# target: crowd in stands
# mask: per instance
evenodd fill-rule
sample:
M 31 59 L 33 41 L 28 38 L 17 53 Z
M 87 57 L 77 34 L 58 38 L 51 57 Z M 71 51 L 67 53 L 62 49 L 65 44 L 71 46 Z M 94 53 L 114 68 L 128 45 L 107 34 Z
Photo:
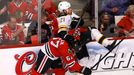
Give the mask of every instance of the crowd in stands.
M 127 34 L 130 36 L 134 36 L 134 32 L 133 34 L 134 28 L 134 5 L 130 5 L 126 11 L 124 17 L 117 23 L 119 24 L 117 24 L 120 29 L 119 30 L 120 34 L 124 35 Z M 130 33 L 131 32 L 133 33 Z
M 127 23 L 123 20 L 124 16 L 122 19 L 121 17 L 119 21 L 116 25 L 115 20 L 116 22 L 115 17 L 116 16 L 120 16 L 129 15 L 131 14 L 127 12 L 130 12 L 130 10 L 132 15 L 133 8 L 132 10 L 133 6 L 133 0 L 105 0 L 102 5 L 101 12 L 108 13 L 108 14 L 110 17 L 111 22 L 110 20 L 111 23 L 109 23 L 114 25 L 111 27 L 116 26 L 115 28 L 111 28 L 114 29 L 114 30 L 112 30 L 113 31 L 115 32 L 113 33 L 117 33 L 118 36 L 125 36 L 126 32 L 125 34 L 126 28 L 129 29 L 126 31 L 131 31 L 133 28 L 129 26 L 133 26 L 134 24 L 134 23 L 131 22 L 134 22 L 134 20 L 131 19 L 131 21 L 126 21 L 132 25 L 125 24 Z M 111 30 L 112 29 L 110 29 L 110 32 Z M 130 9 L 131 6 L 131 10 Z
M 36 38 L 36 44 L 38 41 L 38 36 L 37 38 L 38 28 L 38 24 L 37 20 L 38 16 L 38 5 L 37 0 L 11 0 L 7 2 L 5 1 L 7 0 L 1 0 L 0 3 L 4 4 L 2 5 L 4 6 L 0 8 L 0 15 L 7 13 L 8 13 L 8 22 L 4 25 L 2 26 L 1 24 L 0 35 L 0 45 L 2 45 L 6 44 L 7 41 L 11 42 L 14 44 L 31 44 Z M 98 5 L 102 7 L 100 7 L 98 15 L 99 15 L 99 21 L 98 30 L 107 37 L 117 37 L 124 36 L 127 34 L 129 34 L 129 36 L 133 37 L 134 33 L 133 34 L 134 26 L 134 1 L 132 0 L 101 0 L 101 4 Z M 57 10 L 57 7 L 53 0 L 42 0 L 42 7 L 41 12 L 42 10 L 41 17 L 41 31 L 42 43 L 46 42 L 50 39 L 48 38 L 55 36 L 59 31 L 57 30 L 59 30 L 57 18 L 62 15 L 64 15 L 60 13 L 60 10 Z M 94 0 L 88 0 L 87 4 L 86 5 L 83 9 L 83 11 L 89 14 L 89 21 L 95 21 L 94 12 L 95 7 L 94 6 L 95 4 Z M 123 16 L 116 25 L 115 21 L 115 16 Z M 77 19 L 78 16 L 74 14 L 75 18 L 74 21 L 80 19 Z M 27 26 L 25 24 L 27 23 L 31 23 Z M 85 24 L 83 20 L 83 24 L 79 24 L 81 25 Z M 63 33 L 59 35 L 63 35 L 65 33 Z M 62 1 L 64 0 L 59 0 L 59 2 Z M 74 29 L 75 29 L 75 27 L 71 27 Z M 63 27 L 60 28 L 64 28 L 64 25 Z M 131 33 L 131 34 L 128 33 L 132 32 Z

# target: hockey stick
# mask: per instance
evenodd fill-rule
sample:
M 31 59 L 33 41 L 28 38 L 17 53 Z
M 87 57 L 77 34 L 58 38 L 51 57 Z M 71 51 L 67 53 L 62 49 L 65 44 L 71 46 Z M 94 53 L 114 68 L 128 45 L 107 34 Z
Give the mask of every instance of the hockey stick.
M 116 48 L 126 37 L 123 38 L 112 48 L 110 48 L 108 53 L 106 53 L 106 55 L 101 58 L 96 64 L 91 67 L 91 69 L 92 69 L 100 63 L 104 58 Z M 126 36 L 128 35 L 134 31 L 134 29 L 132 29 L 129 33 L 129 34 L 126 34 Z
M 77 25 L 76 23 L 75 31 L 77 29 L 80 23 L 80 22 L 86 11 L 85 9 L 87 8 L 87 4 L 86 3 L 82 10 L 82 12 L 80 16 L 80 20 L 79 18 Z
M 108 53 L 106 53 L 106 55 L 101 58 L 96 64 L 91 67 L 91 69 L 92 69 L 101 62 L 104 58 L 116 48 L 125 38 L 124 38 L 120 40 L 114 47 L 110 49 Z
M 75 31 L 77 29 L 83 16 L 85 13 L 85 11 L 83 10 L 79 20 L 78 21 L 77 26 L 76 24 Z

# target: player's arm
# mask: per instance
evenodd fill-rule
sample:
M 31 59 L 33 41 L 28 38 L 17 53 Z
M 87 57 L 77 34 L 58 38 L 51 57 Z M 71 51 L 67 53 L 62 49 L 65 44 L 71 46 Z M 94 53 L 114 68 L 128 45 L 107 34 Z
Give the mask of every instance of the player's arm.
M 58 50 L 61 56 L 61 58 L 66 65 L 65 68 L 66 68 L 70 71 L 73 72 L 77 72 L 81 73 L 85 75 L 90 75 L 91 74 L 91 70 L 89 68 L 81 66 L 76 60 L 74 56 L 73 55 L 72 51 L 69 49 L 68 44 L 64 41 L 63 40 L 60 44 L 60 46 Z
M 23 33 L 23 31 L 25 27 L 23 26 L 19 28 L 13 35 L 13 37 L 14 37 L 18 36 L 22 31 Z
M 94 39 L 99 43 L 101 44 L 109 50 L 109 49 L 114 47 L 116 43 L 116 39 L 115 41 L 110 41 L 102 34 L 101 34 L 99 30 L 94 27 L 93 28 L 89 28 L 91 31 L 91 35 L 92 39 Z
M 6 12 L 7 11 L 7 7 L 5 5 L 0 11 L 0 15 Z

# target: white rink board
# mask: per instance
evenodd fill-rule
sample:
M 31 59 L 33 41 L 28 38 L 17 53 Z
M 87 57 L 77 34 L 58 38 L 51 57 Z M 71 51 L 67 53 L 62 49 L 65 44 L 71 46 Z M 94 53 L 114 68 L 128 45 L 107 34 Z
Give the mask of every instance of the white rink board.
M 104 59 L 101 63 L 94 68 L 92 75 L 134 75 L 134 43 L 134 39 L 129 39 L 125 40 L 105 58 Z M 37 46 L 35 47 L 30 47 L 14 48 L 0 49 L 0 75 L 18 75 L 18 73 L 22 75 L 28 75 L 25 73 L 29 73 L 31 68 L 33 68 L 33 65 L 35 61 L 29 61 L 35 58 L 37 58 L 37 54 L 41 46 Z M 86 65 L 84 66 L 90 67 L 94 65 L 98 60 L 98 58 L 100 58 L 105 55 L 106 52 L 108 52 L 104 47 L 100 45 L 95 42 L 91 42 L 87 44 L 88 50 L 90 56 L 89 59 L 85 58 L 84 58 L 80 61 L 79 61 L 81 65 Z M 78 75 L 80 74 L 66 73 L 66 75 Z M 30 62 L 28 65 L 28 61 Z
M 103 61 L 99 63 L 101 64 L 97 65 L 97 67 L 93 71 L 92 75 L 134 75 L 134 39 L 125 39 L 127 40 L 123 40 L 123 42 L 118 46 L 107 56 L 105 56 L 107 57 L 103 59 L 105 60 L 101 60 Z M 106 49 L 102 46 L 96 42 L 91 42 L 87 44 L 87 46 L 89 54 L 90 57 L 88 57 L 90 58 L 86 57 L 81 60 L 80 61 L 81 65 L 82 65 L 86 66 L 90 68 L 91 67 L 97 62 L 99 58 L 105 55 L 108 51 L 107 49 Z M 71 73 L 67 72 L 66 75 L 83 75 L 81 74 Z
M 134 71 L 132 70 L 123 70 L 119 71 L 109 71 L 105 72 L 107 71 L 103 72 L 93 72 L 92 75 L 134 75 Z M 75 73 L 71 73 L 67 72 L 66 75 L 82 75 L 84 74 Z

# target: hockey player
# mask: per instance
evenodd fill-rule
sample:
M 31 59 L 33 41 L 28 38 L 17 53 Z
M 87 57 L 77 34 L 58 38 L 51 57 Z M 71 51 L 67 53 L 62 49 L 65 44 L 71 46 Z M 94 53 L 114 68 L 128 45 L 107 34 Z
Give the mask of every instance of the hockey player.
M 45 11 L 48 15 L 48 20 L 50 20 L 46 23 L 50 23 L 49 24 L 51 28 L 52 36 L 53 36 L 57 35 L 58 29 L 58 25 L 57 18 L 59 14 L 59 12 L 57 10 L 56 6 L 53 2 L 52 0 L 45 0 L 42 5 L 42 9 L 45 10 Z
M 71 43 L 74 39 L 71 40 L 72 36 L 68 35 L 68 31 L 71 29 L 76 28 L 74 27 L 78 24 L 76 24 L 79 18 L 79 16 L 78 16 L 74 13 L 73 12 L 71 8 L 71 4 L 69 2 L 65 1 L 61 1 L 58 5 L 58 10 L 60 11 L 61 15 L 57 18 L 58 22 L 58 36 L 59 36 L 63 39 L 64 39 L 68 40 L 68 43 L 70 39 L 70 41 Z M 79 25 L 83 25 L 84 21 L 82 20 L 81 20 Z
M 64 62 L 65 66 L 64 67 L 70 71 L 73 72 L 77 72 L 81 73 L 85 75 L 89 75 L 91 74 L 91 70 L 89 68 L 79 65 L 75 58 L 74 57 L 72 52 L 69 47 L 67 42 L 58 37 L 53 37 L 55 38 L 51 38 L 47 43 L 45 43 L 41 49 L 38 54 L 38 58 L 34 69 L 32 70 L 31 75 L 40 75 L 46 73 L 48 69 L 49 69 L 52 64 L 52 61 L 54 64 L 54 60 L 59 59 L 57 58 L 61 58 L 63 64 Z M 61 73 L 60 75 L 62 75 Z
M 58 26 L 59 28 L 58 33 L 63 39 L 66 34 L 72 34 L 70 35 L 75 36 L 73 37 L 77 40 L 78 39 L 79 41 L 80 37 L 80 33 L 81 32 L 83 32 L 87 30 L 85 29 L 83 29 L 82 26 L 84 24 L 84 20 L 82 19 L 80 19 L 80 17 L 74 13 L 72 9 L 71 8 L 71 4 L 69 2 L 65 1 L 61 1 L 58 5 L 58 9 L 62 15 L 59 17 L 58 18 L 58 24 L 59 22 Z M 66 22 L 66 24 L 63 23 Z M 79 29 L 80 31 L 79 33 Z M 78 34 L 77 32 L 78 31 Z
M 42 4 L 42 8 L 46 10 L 49 14 L 53 14 L 57 12 L 57 9 L 55 4 L 54 4 L 52 0 L 45 0 Z
M 58 18 L 59 25 L 58 23 L 59 29 L 59 33 L 57 34 L 59 34 L 61 38 L 65 39 L 67 41 L 73 42 L 73 40 L 68 39 L 71 38 L 71 37 L 67 36 L 69 32 L 70 28 L 72 31 L 72 28 L 74 32 L 71 32 L 72 37 L 75 33 L 75 37 L 74 35 L 75 38 L 78 34 L 79 35 L 79 39 L 78 37 L 75 42 L 77 41 L 79 47 L 82 47 L 80 51 L 79 50 L 77 54 L 76 52 L 76 54 L 79 60 L 80 59 L 84 57 L 89 55 L 88 54 L 86 46 L 86 42 L 87 40 L 90 41 L 95 40 L 101 44 L 106 47 L 112 44 L 111 43 L 111 42 L 108 41 L 99 31 L 99 30 L 94 27 L 88 27 L 88 30 L 83 29 L 81 28 L 84 23 L 84 22 L 80 17 L 73 13 L 72 9 L 71 8 L 71 4 L 69 2 L 65 1 L 61 1 L 58 5 L 58 10 L 65 15 Z M 80 21 L 78 20 L 80 19 Z
M 75 29 L 75 28 L 77 24 L 79 19 L 80 19 L 79 16 L 78 16 L 72 12 L 71 5 L 70 3 L 66 1 L 61 1 L 63 2 L 60 2 L 58 6 L 58 9 L 62 14 L 63 15 L 57 18 L 58 22 L 58 36 L 65 40 L 69 43 L 69 47 L 74 49 L 75 51 L 76 49 L 77 48 L 82 46 L 82 49 L 76 53 L 78 59 L 80 59 L 84 57 L 88 56 L 88 53 L 86 49 L 87 49 L 85 44 L 86 44 L 85 42 L 88 38 L 90 41 L 95 39 L 100 43 L 106 46 L 110 44 L 108 40 L 105 38 L 103 36 L 98 30 L 94 28 L 90 30 L 86 31 L 85 29 L 78 28 L 77 30 L 81 29 L 79 30 L 81 30 L 81 34 L 78 34 L 80 36 L 76 37 L 75 36 L 69 35 L 70 31 L 68 30 L 73 29 Z M 56 61 L 59 62 L 52 67 L 54 67 L 54 71 L 57 71 L 54 73 L 59 73 L 55 75 L 57 75 L 61 73 L 64 73 L 65 71 L 60 64 L 62 62 L 59 60 Z M 79 46 L 75 44 L 73 44 L 77 41 L 75 40 L 76 39 L 81 42 L 82 41 L 84 41 L 84 45 L 83 43 L 79 43 Z M 83 25 L 84 21 L 82 20 L 81 19 L 79 26 Z M 73 34 L 75 33 L 71 31 L 71 33 L 72 34 Z M 74 40 L 74 37 L 76 38 Z M 76 30 L 72 30 L 74 31 Z M 79 33 L 79 31 L 77 32 Z
M 66 9 L 68 10 L 68 6 L 70 9 L 71 4 L 70 6 L 70 3 L 69 3 L 65 1 L 65 3 L 63 0 L 63 6 L 61 5 L 61 7 L 67 7 L 67 8 L 64 9 L 64 8 L 63 9 L 64 11 L 64 12 L 60 10 L 60 5 L 61 3 L 62 5 L 62 1 L 60 4 L 59 2 L 59 11 L 61 11 L 64 15 L 65 16 L 61 16 L 57 18 L 58 22 L 58 36 L 65 40 L 70 44 L 68 45 L 72 47 L 69 48 L 76 47 L 74 46 L 74 42 L 75 42 L 73 37 L 70 35 L 68 35 L 68 31 L 72 28 L 72 29 L 75 28 L 77 21 L 78 23 L 79 16 L 78 16 L 71 12 L 72 11 L 71 8 L 69 12 L 66 11 Z M 61 70 L 62 72 L 62 75 L 66 73 L 63 73 L 64 72 L 66 71 L 62 68 L 63 67 L 59 65 L 55 65 L 54 63 L 54 69 L 58 72 L 60 73 L 56 74 L 57 75 L 61 74 Z M 94 35 L 99 35 L 97 36 L 93 36 L 96 37 L 97 41 L 99 41 L 99 37 L 100 39 L 103 35 L 99 33 L 100 32 L 96 30 L 98 29 L 92 29 L 93 33 L 95 30 L 96 34 L 94 32 Z M 83 50 L 79 50 L 83 52 L 79 52 L 78 55 L 80 55 L 80 57 L 77 59 L 81 59 L 85 54 L 86 53 L 89 54 L 86 52 L 84 53 L 85 52 L 83 51 L 87 51 L 83 49 Z M 107 46 L 109 43 L 107 40 L 108 39 L 106 39 L 103 37 L 100 42 L 101 44 L 103 42 L 104 45 L 106 43 Z M 84 33 L 82 33 L 89 37 L 90 40 L 92 40 L 91 35 L 91 31 L 89 30 L 88 32 Z M 76 20 L 72 20 L 74 16 L 75 17 L 78 18 Z M 81 26 L 82 24 L 82 20 L 80 24 Z M 72 22 L 73 26 L 70 25 Z M 85 38 L 84 36 L 84 39 L 87 39 L 87 37 Z M 107 42 L 104 42 L 104 40 L 107 41 Z M 62 62 L 57 61 L 60 63 Z M 85 34 L 89 33 L 88 34 L 88 35 Z M 83 47 L 86 48 L 86 46 Z M 81 37 L 83 37 L 82 35 Z M 79 54 L 81 53 L 81 55 Z M 56 67 L 58 66 L 58 68 Z
M 82 18 L 81 20 L 79 16 L 75 14 L 71 8 L 71 4 L 69 2 L 65 1 L 61 1 L 58 5 L 58 10 L 60 11 L 61 15 L 62 16 L 66 16 L 72 19 L 69 20 L 71 21 L 67 23 L 69 23 L 69 27 L 72 29 L 74 29 L 76 26 L 78 22 L 79 21 L 79 24 L 77 25 L 82 26 L 84 24 L 84 20 Z M 62 20 L 64 20 L 63 17 Z M 80 22 L 79 20 L 80 19 Z

